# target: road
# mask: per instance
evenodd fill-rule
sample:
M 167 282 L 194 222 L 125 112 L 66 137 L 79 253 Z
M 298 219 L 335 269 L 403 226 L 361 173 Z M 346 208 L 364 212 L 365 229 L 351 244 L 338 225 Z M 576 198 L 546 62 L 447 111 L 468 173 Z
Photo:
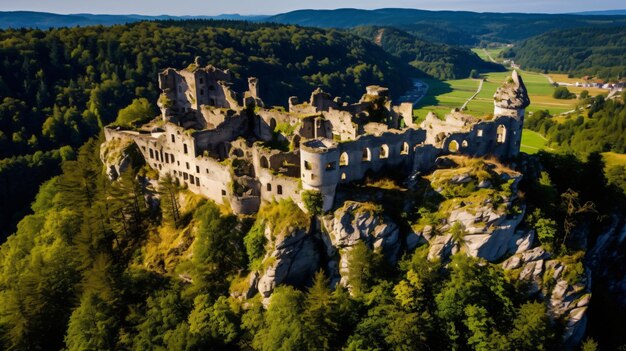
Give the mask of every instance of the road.
M 541 75 L 543 76 L 548 80 L 550 84 L 554 84 L 555 83 L 553 79 L 548 75 L 544 74 Z
M 484 80 L 482 79 L 479 80 L 479 85 L 477 91 L 462 105 L 461 110 L 464 110 L 471 101 L 481 92 L 483 85 Z
M 484 49 L 482 49 L 489 59 L 494 63 L 500 63 L 498 62 L 491 56 L 487 50 L 483 48 Z

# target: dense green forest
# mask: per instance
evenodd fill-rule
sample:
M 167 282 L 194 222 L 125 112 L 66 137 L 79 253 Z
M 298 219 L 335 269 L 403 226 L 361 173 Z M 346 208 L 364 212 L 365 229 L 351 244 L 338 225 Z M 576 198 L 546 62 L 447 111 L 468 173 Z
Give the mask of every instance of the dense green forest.
M 474 69 L 480 72 L 491 72 L 505 70 L 501 65 L 484 61 L 471 51 L 463 48 L 438 43 L 434 43 L 419 39 L 408 33 L 391 27 L 363 26 L 351 29 L 350 32 L 369 39 L 379 45 L 386 51 L 398 57 L 403 61 L 438 79 L 445 80 L 467 78 Z
M 600 28 L 596 27 L 559 30 L 549 32 L 523 41 L 514 47 L 502 52 L 503 57 L 513 59 L 525 69 L 566 73 L 579 77 L 586 75 L 596 76 L 600 78 L 615 80 L 626 76 L 626 26 L 616 26 L 618 27 Z
M 594 98 L 586 98 L 580 101 L 580 106 L 589 106 L 585 115 L 581 114 L 573 114 L 563 121 L 555 121 L 548 111 L 539 111 L 528 117 L 525 122 L 525 127 L 546 136 L 550 142 L 550 146 L 563 152 L 574 154 L 583 159 L 587 158 L 591 153 L 612 152 L 620 154 L 626 154 L 626 105 L 622 102 L 626 100 L 626 93 L 622 93 L 621 101 L 617 99 L 605 100 L 604 95 L 599 95 Z M 626 193 L 626 168 L 622 165 L 609 165 L 607 172 L 607 177 L 610 183 L 614 184 L 620 188 Z
M 270 22 L 329 28 L 349 28 L 370 25 L 395 27 L 432 42 L 440 42 L 454 45 L 475 46 L 482 42 L 491 42 L 509 43 L 525 39 L 558 29 L 589 27 L 610 27 L 622 25 L 626 25 L 626 16 L 602 16 L 601 22 L 598 16 L 558 14 L 493 13 L 485 13 L 454 11 L 430 11 L 414 9 L 384 8 L 374 10 L 352 9 L 320 10 L 298 10 L 269 17 L 264 20 Z
M 560 348 L 560 324 L 549 321 L 546 305 L 527 298 L 522 283 L 508 276 L 499 266 L 458 254 L 448 266 L 426 259 L 427 250 L 421 249 L 409 254 L 396 266 L 389 266 L 379 252 L 372 251 L 362 244 L 355 247 L 348 264 L 358 273 L 348 276 L 349 283 L 356 288 L 350 294 L 341 287 L 331 291 L 324 273 L 319 271 L 311 285 L 302 289 L 282 285 L 274 291 L 269 308 L 264 309 L 257 297 L 245 303 L 229 295 L 229 288 L 257 255 L 253 244 L 259 225 L 267 221 L 281 221 L 295 226 L 309 223 L 297 207 L 280 203 L 268 204 L 255 219 L 224 214 L 213 202 L 199 199 L 164 176 L 159 181 L 158 192 L 176 195 L 155 208 L 145 201 L 146 189 L 141 185 L 145 170 L 138 163 L 114 183 L 104 176 L 99 158 L 99 140 L 92 139 L 79 149 L 76 161 L 64 161 L 62 174 L 44 183 L 32 205 L 33 213 L 21 221 L 16 232 L 0 248 L 0 335 L 3 349 L 74 350 L 223 350 L 244 349 L 267 350 L 363 350 L 454 349 L 463 350 L 547 350 Z M 601 196 L 606 186 L 594 163 L 577 164 L 579 172 L 572 172 L 566 167 L 577 160 L 544 155 L 543 160 L 548 166 L 542 180 L 528 178 L 523 185 L 528 194 L 528 204 L 560 226 L 568 213 L 558 207 L 558 197 L 569 189 L 580 191 L 581 201 L 594 200 L 601 209 L 609 201 Z M 165 253 L 158 242 L 168 233 L 185 233 L 193 238 L 192 254 L 180 261 L 165 263 L 171 268 L 164 271 L 163 262 L 150 265 L 151 258 Z M 560 243 L 563 238 L 559 230 L 553 240 Z M 178 216 L 174 216 L 172 208 L 179 208 Z
M 234 73 L 236 91 L 246 91 L 245 78 L 256 75 L 260 80 L 261 95 L 269 105 L 286 104 L 287 97 L 296 95 L 305 100 L 317 85 L 333 94 L 345 96 L 350 100 L 358 99 L 368 84 L 378 84 L 390 87 L 393 93 L 400 95 L 410 86 L 410 75 L 420 73 L 366 40 L 346 33 L 289 26 L 254 24 L 230 21 L 167 21 L 106 27 L 67 28 L 46 30 L 0 30 L 0 167 L 0 238 L 13 230 L 15 224 L 27 211 L 40 183 L 58 172 L 62 156 L 71 156 L 66 147 L 76 148 L 98 132 L 101 127 L 113 121 L 120 109 L 130 104 L 133 98 L 146 98 L 154 105 L 158 93 L 157 73 L 167 67 L 185 68 L 198 55 L 218 67 L 230 69 Z
M 548 111 L 539 111 L 528 117 L 525 122 L 525 127 L 543 134 L 561 150 L 574 153 L 584 157 L 593 152 L 603 152 L 612 151 L 618 153 L 626 153 L 626 108 L 623 102 L 615 99 L 606 100 L 602 94 L 594 98 L 588 98 L 580 103 L 584 105 L 590 105 L 586 115 L 575 114 L 561 123 L 554 120 Z

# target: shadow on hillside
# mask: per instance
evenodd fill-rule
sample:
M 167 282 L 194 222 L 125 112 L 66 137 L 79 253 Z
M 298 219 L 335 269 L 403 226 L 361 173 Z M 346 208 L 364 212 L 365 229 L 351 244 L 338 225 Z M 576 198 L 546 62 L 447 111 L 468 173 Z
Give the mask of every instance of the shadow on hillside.
M 417 109 L 427 106 L 436 106 L 440 105 L 440 100 L 437 98 L 441 95 L 449 93 L 453 91 L 451 85 L 447 82 L 434 79 L 423 79 L 422 81 L 429 85 L 427 94 L 413 107 Z

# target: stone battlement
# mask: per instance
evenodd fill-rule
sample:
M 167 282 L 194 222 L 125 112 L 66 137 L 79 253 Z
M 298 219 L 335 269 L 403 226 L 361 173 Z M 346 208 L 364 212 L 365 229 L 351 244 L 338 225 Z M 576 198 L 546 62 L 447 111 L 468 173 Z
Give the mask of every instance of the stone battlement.
M 301 195 L 302 190 L 320 191 L 324 201 L 324 211 L 332 208 L 337 187 L 349 182 L 361 180 L 371 173 L 402 172 L 408 177 L 415 172 L 431 169 L 437 157 L 448 154 L 463 154 L 473 156 L 492 155 L 502 160 L 510 159 L 519 153 L 525 109 L 530 102 L 522 79 L 516 72 L 494 95 L 494 118 L 483 120 L 455 111 L 442 120 L 431 114 L 418 127 L 413 123 L 412 104 L 392 105 L 387 87 L 369 86 L 360 101 L 351 105 L 318 89 L 313 92 L 309 101 L 301 103 L 294 96 L 288 99 L 288 110 L 266 108 L 258 94 L 258 79 L 248 78 L 249 90 L 241 94 L 231 91 L 231 73 L 211 66 L 201 67 L 201 61 L 197 60 L 185 70 L 165 69 L 159 76 L 161 117 L 135 130 L 105 129 L 106 140 L 129 138 L 135 142 L 147 163 L 161 174 L 170 173 L 193 192 L 203 195 L 221 204 L 229 203 L 235 213 L 255 213 L 263 201 L 290 198 L 302 206 Z

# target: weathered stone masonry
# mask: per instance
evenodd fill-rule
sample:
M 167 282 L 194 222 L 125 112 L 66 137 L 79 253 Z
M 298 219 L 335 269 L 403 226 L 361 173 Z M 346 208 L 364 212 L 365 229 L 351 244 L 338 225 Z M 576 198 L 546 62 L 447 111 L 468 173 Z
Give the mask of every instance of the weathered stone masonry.
M 249 90 L 240 96 L 231 90 L 231 73 L 211 66 L 202 67 L 199 60 L 185 70 L 166 69 L 158 76 L 162 93 L 158 103 L 162 116 L 133 131 L 108 126 L 105 130 L 106 141 L 118 138 L 133 138 L 148 164 L 162 174 L 170 173 L 191 190 L 221 204 L 228 203 L 236 213 L 247 214 L 257 212 L 262 201 L 290 198 L 301 205 L 301 190 L 319 190 L 323 196 L 325 211 L 332 208 L 336 190 L 342 184 L 363 179 L 368 173 L 380 173 L 390 169 L 403 172 L 407 177 L 417 171 L 430 169 L 439 155 L 455 153 L 477 156 L 492 155 L 505 161 L 519 154 L 525 107 L 530 103 L 522 78 L 516 73 L 494 94 L 494 115 L 490 120 L 480 119 L 454 111 L 441 120 L 431 113 L 419 127 L 413 123 L 412 104 L 392 105 L 386 88 L 371 85 L 358 103 L 349 104 L 318 89 L 313 92 L 309 101 L 300 104 L 295 97 L 289 98 L 288 110 L 266 108 L 258 95 L 258 82 L 256 78 L 248 78 Z

